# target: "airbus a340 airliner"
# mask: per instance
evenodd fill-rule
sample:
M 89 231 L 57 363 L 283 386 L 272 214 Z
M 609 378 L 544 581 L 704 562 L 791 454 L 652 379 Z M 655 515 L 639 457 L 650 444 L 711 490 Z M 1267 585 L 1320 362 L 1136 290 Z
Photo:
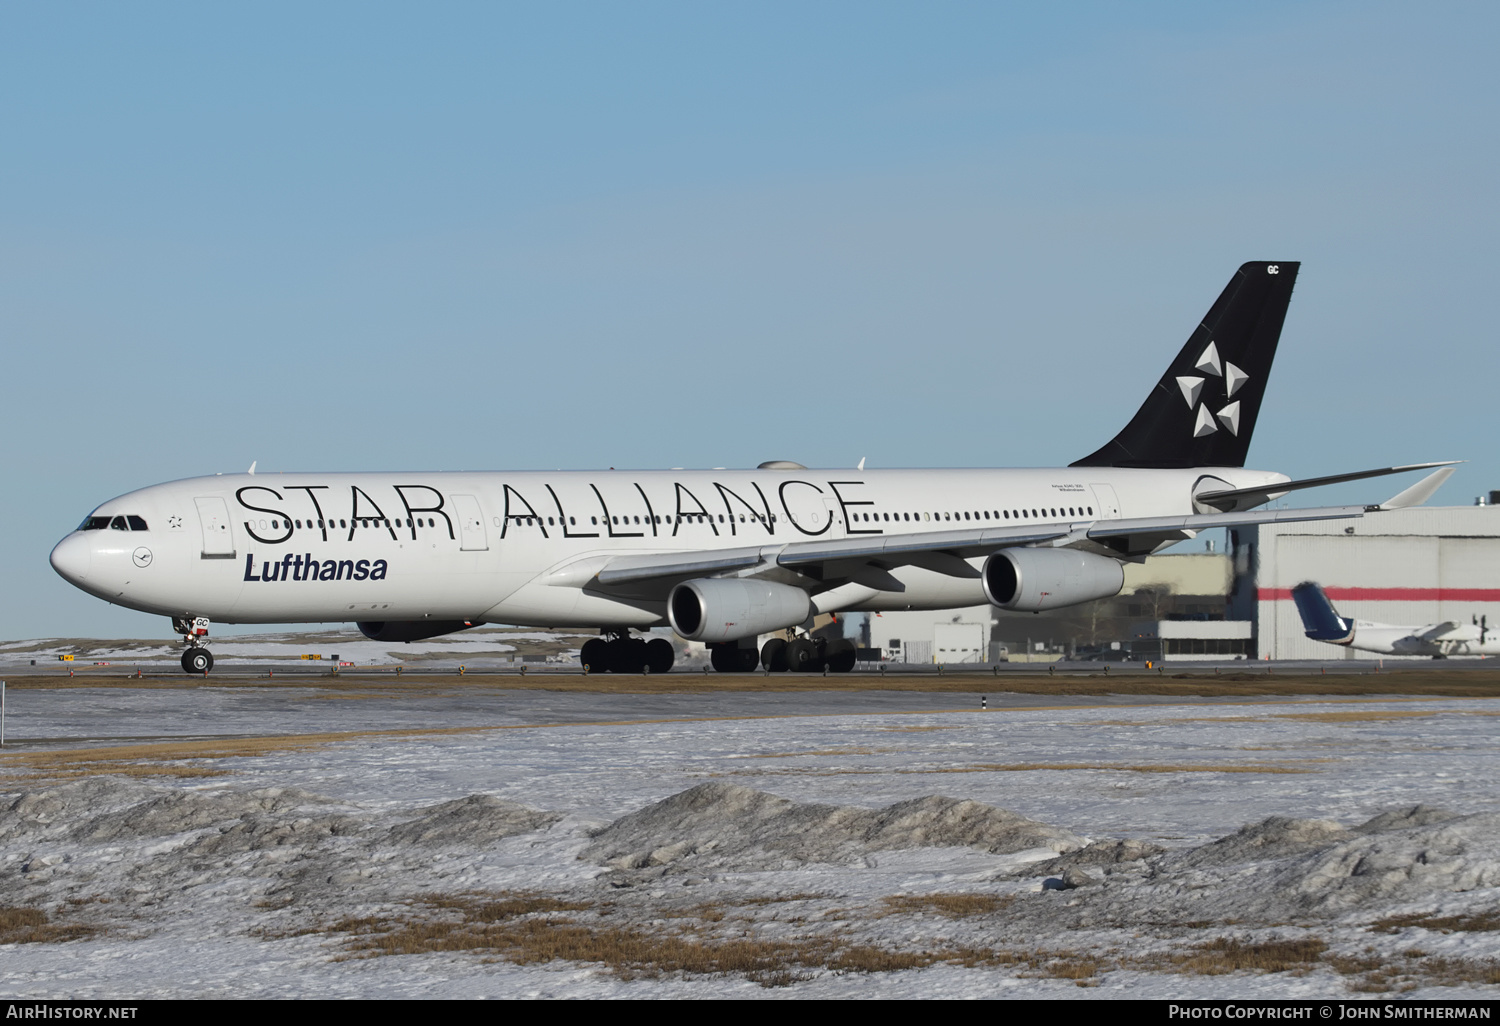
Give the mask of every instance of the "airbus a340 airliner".
M 816 471 L 778 460 L 747 471 L 244 474 L 196 478 L 144 488 L 102 504 L 52 550 L 52 566 L 75 586 L 115 604 L 169 616 L 187 644 L 181 663 L 190 674 L 209 671 L 208 623 L 356 622 L 366 637 L 394 642 L 427 638 L 490 622 L 537 626 L 597 626 L 581 657 L 594 670 L 666 672 L 673 665 L 673 646 L 630 633 L 669 623 L 681 637 L 708 643 L 718 670 L 853 668 L 853 646 L 812 638 L 805 629 L 819 612 L 957 608 L 990 602 L 1008 610 L 1040 611 L 1118 594 L 1124 565 L 1206 529 L 1259 523 L 1355 517 L 1425 501 L 1453 469 L 1424 463 L 1293 482 L 1284 474 L 1243 468 L 1299 265 L 1291 262 L 1251 262 L 1241 266 L 1128 425 L 1104 447 L 1063 469 Z M 1380 505 L 1250 511 L 1294 489 L 1430 467 L 1444 468 Z M 782 633 L 760 649 L 757 636 Z

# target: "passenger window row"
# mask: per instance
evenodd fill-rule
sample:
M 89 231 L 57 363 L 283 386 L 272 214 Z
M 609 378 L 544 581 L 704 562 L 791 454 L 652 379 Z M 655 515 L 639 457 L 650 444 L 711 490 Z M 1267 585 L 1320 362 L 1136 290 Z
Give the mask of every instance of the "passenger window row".
M 1085 507 L 920 513 L 858 513 L 850 515 L 855 522 L 910 522 L 1038 519 L 1048 517 L 1095 515 L 1092 506 Z M 142 517 L 133 515 L 88 516 L 77 529 L 87 531 L 108 529 L 126 531 L 148 531 L 147 523 Z M 271 520 L 269 529 L 348 529 L 349 520 L 316 519 Z M 436 527 L 435 518 L 394 519 L 378 518 L 355 518 L 356 526 L 368 528 Z M 687 514 L 676 517 L 676 524 L 714 523 L 714 514 Z M 646 523 L 673 525 L 673 515 L 647 516 Z M 539 526 L 542 517 L 513 516 L 525 526 Z M 614 525 L 631 525 L 632 517 L 610 516 L 609 521 Z M 748 519 L 764 524 L 768 521 L 764 514 L 752 514 Z M 561 518 L 545 517 L 548 526 L 559 526 Z M 717 523 L 726 523 L 726 515 L 718 514 Z M 590 517 L 590 523 L 599 527 L 599 517 Z M 746 514 L 739 514 L 739 523 L 748 522 Z M 633 524 L 641 525 L 642 517 L 634 516 Z M 769 516 L 769 523 L 777 522 L 776 514 Z M 569 524 L 576 526 L 576 518 L 568 517 Z
M 347 529 L 351 522 L 343 519 L 337 520 L 330 518 L 326 520 L 300 519 L 288 520 L 274 519 L 270 521 L 269 528 L 274 530 L 289 529 L 301 530 L 306 529 Z M 368 518 L 360 517 L 353 521 L 356 527 L 371 528 L 436 527 L 436 523 L 434 518 L 417 518 L 409 520 L 402 518 L 391 520 L 387 518 Z M 263 520 L 260 527 L 265 528 L 266 524 Z
M 858 513 L 851 515 L 856 522 L 964 521 L 1055 518 L 1093 515 L 1093 508 L 1089 507 L 1078 507 L 992 511 L 965 511 L 949 512 L 885 514 Z
M 993 511 L 961 511 L 922 513 L 850 513 L 851 521 L 859 523 L 1006 520 L 1093 516 L 1094 512 L 1091 506 Z M 677 525 L 714 523 L 727 523 L 725 514 L 687 514 L 676 517 Z M 546 526 L 562 526 L 562 518 L 549 516 L 512 515 L 509 519 L 516 521 L 519 526 L 540 526 L 544 519 Z M 642 516 L 612 516 L 606 518 L 605 526 L 626 526 L 642 524 Z M 675 519 L 670 514 L 645 517 L 645 524 L 672 525 Z M 765 514 L 739 514 L 738 519 L 742 524 L 752 520 L 763 524 L 768 522 Z M 601 519 L 596 516 L 590 518 L 590 525 L 600 526 Z M 577 526 L 576 518 L 568 517 L 568 525 Z M 774 513 L 769 518 L 769 523 L 776 523 L 778 518 Z M 497 517 L 493 520 L 498 527 L 502 519 Z
M 671 515 L 648 515 L 643 519 L 641 515 L 627 516 L 612 515 L 605 519 L 605 526 L 658 525 L 689 524 L 693 523 L 702 524 L 715 522 L 715 514 L 686 514 L 675 517 Z M 563 526 L 560 518 L 549 516 L 545 518 L 527 515 L 511 515 L 509 519 L 516 521 L 522 526 L 541 526 L 540 522 L 544 519 L 547 526 Z M 753 521 L 764 524 L 778 522 L 777 515 L 771 514 L 768 519 L 765 514 L 738 514 L 738 522 L 745 523 Z M 590 525 L 601 526 L 601 517 L 590 516 Z M 717 514 L 717 523 L 728 523 L 727 515 Z M 576 518 L 568 517 L 568 525 L 577 526 Z M 496 517 L 494 521 L 498 527 L 501 519 Z

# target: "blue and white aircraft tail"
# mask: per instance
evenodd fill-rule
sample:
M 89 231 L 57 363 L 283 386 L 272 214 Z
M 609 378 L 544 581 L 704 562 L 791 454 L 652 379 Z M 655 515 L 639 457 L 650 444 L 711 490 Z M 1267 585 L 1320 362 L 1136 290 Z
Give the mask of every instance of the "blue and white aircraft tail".
M 1474 616 L 1470 624 L 1452 621 L 1415 626 L 1394 625 L 1339 616 L 1322 586 L 1310 581 L 1294 586 L 1292 593 L 1308 638 L 1353 649 L 1386 655 L 1429 656 L 1436 658 L 1500 655 L 1500 637 L 1487 628 L 1487 616 Z

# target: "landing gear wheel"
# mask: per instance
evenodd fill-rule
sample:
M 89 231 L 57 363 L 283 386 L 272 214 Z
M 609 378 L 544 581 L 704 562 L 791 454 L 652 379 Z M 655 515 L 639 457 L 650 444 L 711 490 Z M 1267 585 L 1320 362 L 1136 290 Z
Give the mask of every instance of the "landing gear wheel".
M 640 674 L 646 666 L 648 644 L 642 639 L 630 638 L 616 641 L 615 672 L 620 673 Z
M 760 659 L 758 650 L 754 648 L 742 648 L 733 642 L 714 644 L 711 648 L 711 664 L 717 672 L 752 672 L 759 664 Z
M 769 672 L 785 672 L 788 668 L 786 654 L 787 642 L 780 638 L 774 638 L 767 641 L 761 649 L 760 658 L 762 667 Z
M 181 657 L 181 664 L 185 672 L 195 675 L 205 674 L 211 670 L 214 664 L 214 660 L 210 651 L 203 648 L 194 647 L 186 650 Z
M 815 670 L 818 659 L 817 647 L 813 641 L 802 637 L 786 643 L 785 654 L 785 659 L 788 670 L 792 672 L 810 672 Z
M 584 643 L 580 651 L 580 662 L 587 667 L 590 673 L 600 673 L 609 672 L 611 668 L 610 650 L 606 641 L 601 638 L 592 638 Z
M 732 672 L 738 669 L 738 661 L 737 650 L 733 645 L 715 644 L 710 647 L 710 659 L 713 669 L 718 672 Z
M 837 673 L 848 673 L 853 669 L 857 659 L 857 650 L 855 644 L 847 639 L 839 639 L 830 642 L 827 648 L 827 666 L 830 672 Z
M 671 643 L 664 638 L 656 638 L 646 643 L 646 666 L 651 674 L 664 674 L 670 672 L 675 660 L 675 652 Z

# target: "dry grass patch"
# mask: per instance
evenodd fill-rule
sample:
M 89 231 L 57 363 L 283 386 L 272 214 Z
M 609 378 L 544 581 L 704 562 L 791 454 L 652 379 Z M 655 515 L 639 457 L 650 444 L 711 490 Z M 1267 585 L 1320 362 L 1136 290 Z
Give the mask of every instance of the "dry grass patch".
M 737 904 L 744 907 L 757 907 L 792 902 L 810 901 L 827 899 L 832 896 L 823 893 L 807 892 L 800 892 L 786 895 L 763 896 L 740 899 Z
M 949 918 L 958 919 L 998 913 L 1015 902 L 1016 895 L 979 894 L 950 892 L 921 895 L 902 895 L 888 896 L 882 899 L 886 909 L 885 915 L 921 913 L 933 913 Z
M 844 768 L 778 767 L 761 770 L 740 770 L 706 773 L 710 777 L 743 776 L 761 777 L 780 776 L 827 776 L 887 774 L 896 775 L 958 774 L 994 772 L 1067 771 L 1109 771 L 1153 774 L 1180 773 L 1273 774 L 1290 775 L 1320 772 L 1308 764 L 1335 761 L 1327 759 L 1303 759 L 1274 764 L 1123 764 L 1101 763 L 1048 763 L 974 764 L 963 766 L 889 769 L 885 770 Z M 780 756 L 754 756 L 753 758 L 771 758 Z M 834 754 L 830 753 L 800 753 L 805 754 Z
M 845 927 L 771 939 L 755 935 L 754 919 L 734 911 L 829 897 L 823 894 L 778 895 L 727 903 L 712 902 L 655 911 L 655 923 L 625 923 L 616 904 L 564 899 L 534 891 L 432 895 L 413 900 L 404 911 L 345 919 L 292 933 L 266 936 L 335 935 L 342 941 L 339 959 L 463 952 L 522 965 L 558 961 L 593 964 L 622 979 L 738 975 L 768 987 L 791 985 L 821 973 L 889 973 L 941 964 L 1007 970 L 1028 978 L 1070 981 L 1085 988 L 1097 985 L 1103 974 L 1121 969 L 1168 974 L 1214 976 L 1242 973 L 1305 973 L 1321 969 L 1341 974 L 1355 993 L 1405 992 L 1421 985 L 1448 986 L 1500 983 L 1500 962 L 1433 957 L 1417 948 L 1382 957 L 1372 947 L 1357 955 L 1331 953 L 1325 940 L 1314 937 L 1274 938 L 1260 941 L 1222 936 L 1170 953 L 1135 955 L 1115 949 L 1092 951 L 974 947 L 935 940 L 931 945 L 902 949 L 860 941 Z M 1017 898 L 1007 895 L 940 893 L 886 897 L 874 915 L 930 913 L 956 919 L 1001 913 Z M 27 910 L 32 929 L 39 922 L 37 910 Z
M 1500 983 L 1500 963 L 1494 960 L 1434 957 L 1415 947 L 1397 955 L 1383 954 L 1370 946 L 1359 954 L 1331 953 L 1326 943 L 1318 938 L 1279 939 L 1255 943 L 1222 937 L 1183 953 L 1144 959 L 1129 967 L 1161 972 L 1220 975 L 1243 971 L 1267 973 L 1290 972 L 1299 974 L 1324 966 L 1348 978 L 1347 987 L 1357 993 L 1399 993 L 1425 986 L 1452 986 Z
M 1406 927 L 1419 927 L 1431 931 L 1444 933 L 1457 932 L 1487 932 L 1500 931 L 1500 908 L 1473 913 L 1450 916 L 1438 916 L 1430 914 L 1401 915 L 1388 917 L 1373 922 L 1368 929 L 1380 933 L 1395 933 Z
M 1361 954 L 1328 956 L 1327 962 L 1335 971 L 1352 978 L 1347 985 L 1351 990 L 1362 993 L 1398 993 L 1412 990 L 1420 986 L 1439 986 L 1490 985 L 1500 983 L 1500 962 L 1488 959 L 1470 959 L 1431 956 L 1417 948 L 1405 951 L 1406 963 L 1396 962 L 1377 953 L 1374 948 L 1367 948 Z
M 1419 710 L 1399 710 L 1395 711 L 1347 711 L 1292 713 L 1277 713 L 1271 718 L 1322 723 L 1336 723 L 1397 720 L 1412 718 L 1426 718 L 1436 715 L 1436 712 Z
M 350 917 L 320 927 L 264 936 L 277 937 L 312 934 L 343 934 L 347 959 L 443 952 L 472 952 L 519 964 L 537 964 L 557 960 L 601 965 L 623 980 L 668 975 L 740 975 L 766 986 L 787 985 L 807 978 L 812 971 L 887 972 L 924 966 L 955 957 L 952 952 L 908 952 L 849 942 L 844 936 L 826 935 L 767 941 L 744 933 L 738 936 L 711 936 L 706 928 L 725 919 L 725 907 L 713 902 L 659 914 L 662 919 L 695 919 L 698 926 L 657 930 L 638 925 L 616 925 L 601 918 L 609 908 L 525 891 L 429 896 L 413 901 L 414 914 Z M 751 899 L 742 905 L 765 905 L 825 897 L 816 893 Z M 558 913 L 585 913 L 582 918 Z
M 71 766 L 64 764 L 51 769 L 29 773 L 0 773 L 0 782 L 54 783 L 96 775 L 110 775 L 137 778 L 157 778 L 194 779 L 230 775 L 230 771 L 195 763 L 156 763 L 114 762 L 102 760 Z
M 1327 950 L 1327 943 L 1316 938 L 1278 939 L 1256 943 L 1221 937 L 1197 946 L 1192 951 L 1168 956 L 1172 971 L 1197 975 L 1222 975 L 1242 971 L 1250 971 L 1272 973 L 1307 969 L 1319 961 Z
M 461 728 L 416 728 L 399 730 L 337 732 L 173 742 L 155 742 L 0 754 L 0 772 L 7 771 L 5 778 L 32 780 L 63 780 L 96 775 L 202 777 L 224 775 L 230 771 L 203 765 L 210 760 L 252 757 L 311 749 L 327 745 L 373 738 L 394 738 L 469 733 L 496 728 L 469 727 Z
M 1318 772 L 1301 765 L 1279 764 L 1122 764 L 1100 763 L 1021 763 L 1017 764 L 975 764 L 964 767 L 939 768 L 924 770 L 899 770 L 894 772 L 919 773 L 1018 772 L 1044 770 L 1061 771 L 1096 770 L 1147 773 L 1240 773 L 1301 774 Z
M 37 908 L 0 906 L 0 944 L 39 943 L 57 943 L 87 938 L 100 932 L 97 927 L 83 924 L 60 924 L 52 922 L 45 911 Z
M 338 677 L 293 675 L 271 679 L 236 674 L 227 662 L 219 673 L 207 679 L 179 676 L 165 669 L 155 681 L 125 678 L 121 666 L 99 668 L 100 674 L 76 678 L 40 674 L 10 679 L 10 686 L 20 688 L 117 687 L 215 687 L 377 688 L 393 693 L 445 686 L 469 693 L 482 689 L 571 691 L 594 693 L 664 694 L 761 691 L 766 692 L 831 691 L 901 691 L 977 695 L 1003 692 L 1042 695 L 1162 695 L 1186 697 L 1381 695 L 1479 698 L 1500 696 L 1500 674 L 1489 670 L 1458 670 L 1406 667 L 1373 673 L 1361 670 L 1314 673 L 1255 670 L 1230 673 L 1186 673 L 1065 671 L 1054 675 L 1007 671 L 997 677 L 987 670 L 968 672 L 890 674 L 792 675 L 674 673 L 648 676 L 534 673 L 523 676 L 515 673 L 425 674 L 396 677 L 394 673 L 342 672 Z

